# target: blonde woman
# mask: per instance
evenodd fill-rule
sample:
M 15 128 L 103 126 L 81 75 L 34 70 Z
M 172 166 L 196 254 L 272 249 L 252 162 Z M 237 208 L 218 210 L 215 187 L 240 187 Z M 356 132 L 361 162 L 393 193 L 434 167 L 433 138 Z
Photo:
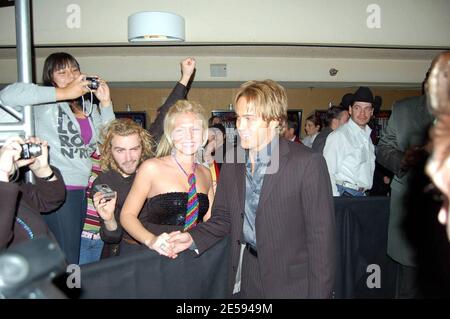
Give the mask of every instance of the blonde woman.
M 130 192 L 124 204 L 121 214 L 120 221 L 123 227 L 137 242 L 146 246 L 162 255 L 171 257 L 172 253 L 167 241 L 171 232 L 191 229 L 199 222 L 205 221 L 209 218 L 213 195 L 212 180 L 209 170 L 199 163 L 196 158 L 199 150 L 206 142 L 208 137 L 207 122 L 203 114 L 203 108 L 197 103 L 181 100 L 171 107 L 164 120 L 164 134 L 157 149 L 157 157 L 144 161 L 139 169 Z

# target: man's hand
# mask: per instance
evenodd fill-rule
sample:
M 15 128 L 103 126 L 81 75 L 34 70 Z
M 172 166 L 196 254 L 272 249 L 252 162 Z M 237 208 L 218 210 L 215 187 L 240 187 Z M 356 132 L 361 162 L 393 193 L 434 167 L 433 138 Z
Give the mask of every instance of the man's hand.
M 175 257 L 172 258 L 176 258 L 177 254 L 189 248 L 193 243 L 194 242 L 192 236 L 187 232 L 174 232 L 170 234 L 170 239 L 169 237 L 168 242 L 171 246 Z
M 197 61 L 193 58 L 187 58 L 180 62 L 181 67 L 181 71 L 182 75 L 181 78 L 179 82 L 185 86 L 187 86 L 195 70 L 196 62 Z
M 176 258 L 177 256 L 173 251 L 173 245 L 168 242 L 168 240 L 173 233 L 178 233 L 178 230 L 177 232 L 173 232 L 169 234 L 165 233 L 163 233 L 156 237 L 154 235 L 152 239 L 147 239 L 144 243 L 147 247 L 157 252 L 161 255 L 171 258 Z
M 109 200 L 105 200 L 103 193 L 98 192 L 93 195 L 93 204 L 99 215 L 104 221 L 107 230 L 111 231 L 115 231 L 117 228 L 117 223 L 115 219 L 114 212 L 116 204 L 117 198 L 117 192 L 115 192 L 115 197 Z

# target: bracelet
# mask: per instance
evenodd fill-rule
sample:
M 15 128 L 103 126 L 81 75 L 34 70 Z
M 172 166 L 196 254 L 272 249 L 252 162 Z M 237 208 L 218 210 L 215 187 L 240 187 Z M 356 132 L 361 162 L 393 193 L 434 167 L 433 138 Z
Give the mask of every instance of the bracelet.
M 49 176 L 45 177 L 41 177 L 40 179 L 47 181 L 48 181 L 54 177 L 55 175 L 53 171 L 52 172 Z

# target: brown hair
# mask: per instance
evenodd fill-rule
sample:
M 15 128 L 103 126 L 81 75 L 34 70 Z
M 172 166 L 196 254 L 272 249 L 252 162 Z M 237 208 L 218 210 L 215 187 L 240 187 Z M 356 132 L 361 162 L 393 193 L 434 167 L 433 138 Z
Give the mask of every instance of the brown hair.
M 112 147 L 111 143 L 114 136 L 129 136 L 135 134 L 139 136 L 141 142 L 142 150 L 140 161 L 140 163 L 153 156 L 152 148 L 154 144 L 154 142 L 149 132 L 131 119 L 115 119 L 102 131 L 102 137 L 103 143 L 101 147 L 101 166 L 102 170 L 114 170 L 123 173 L 115 161 L 112 155 L 111 148 Z
M 273 80 L 266 80 L 262 81 L 249 81 L 243 84 L 242 84 L 235 97 L 235 105 L 241 97 L 246 99 L 248 108 L 254 110 L 256 115 L 261 116 L 264 121 L 269 122 L 273 120 L 278 121 L 280 132 L 284 126 L 287 120 L 287 114 L 288 102 L 286 92 L 284 88 Z
M 311 114 L 313 115 L 308 116 L 305 121 L 305 122 L 308 121 L 312 122 L 314 125 L 315 126 L 319 126 L 319 131 L 320 131 L 322 127 L 322 123 L 320 118 L 314 114 Z
M 73 67 L 80 69 L 79 63 L 77 61 L 73 56 L 67 53 L 63 52 L 59 52 L 51 54 L 47 57 L 44 63 L 43 72 L 42 78 L 44 86 L 55 86 L 53 79 L 53 73 L 62 69 L 68 66 Z

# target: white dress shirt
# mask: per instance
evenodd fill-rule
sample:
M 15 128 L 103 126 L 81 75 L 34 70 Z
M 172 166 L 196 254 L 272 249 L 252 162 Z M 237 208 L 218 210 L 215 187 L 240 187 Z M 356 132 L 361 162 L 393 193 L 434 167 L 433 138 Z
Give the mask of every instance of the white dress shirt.
M 366 124 L 365 129 L 361 129 L 351 118 L 349 121 L 334 131 L 328 136 L 323 152 L 328 168 L 333 192 L 333 196 L 339 196 L 336 183 L 346 182 L 366 190 L 372 188 L 374 169 L 375 171 L 375 149 L 370 137 L 371 130 Z

